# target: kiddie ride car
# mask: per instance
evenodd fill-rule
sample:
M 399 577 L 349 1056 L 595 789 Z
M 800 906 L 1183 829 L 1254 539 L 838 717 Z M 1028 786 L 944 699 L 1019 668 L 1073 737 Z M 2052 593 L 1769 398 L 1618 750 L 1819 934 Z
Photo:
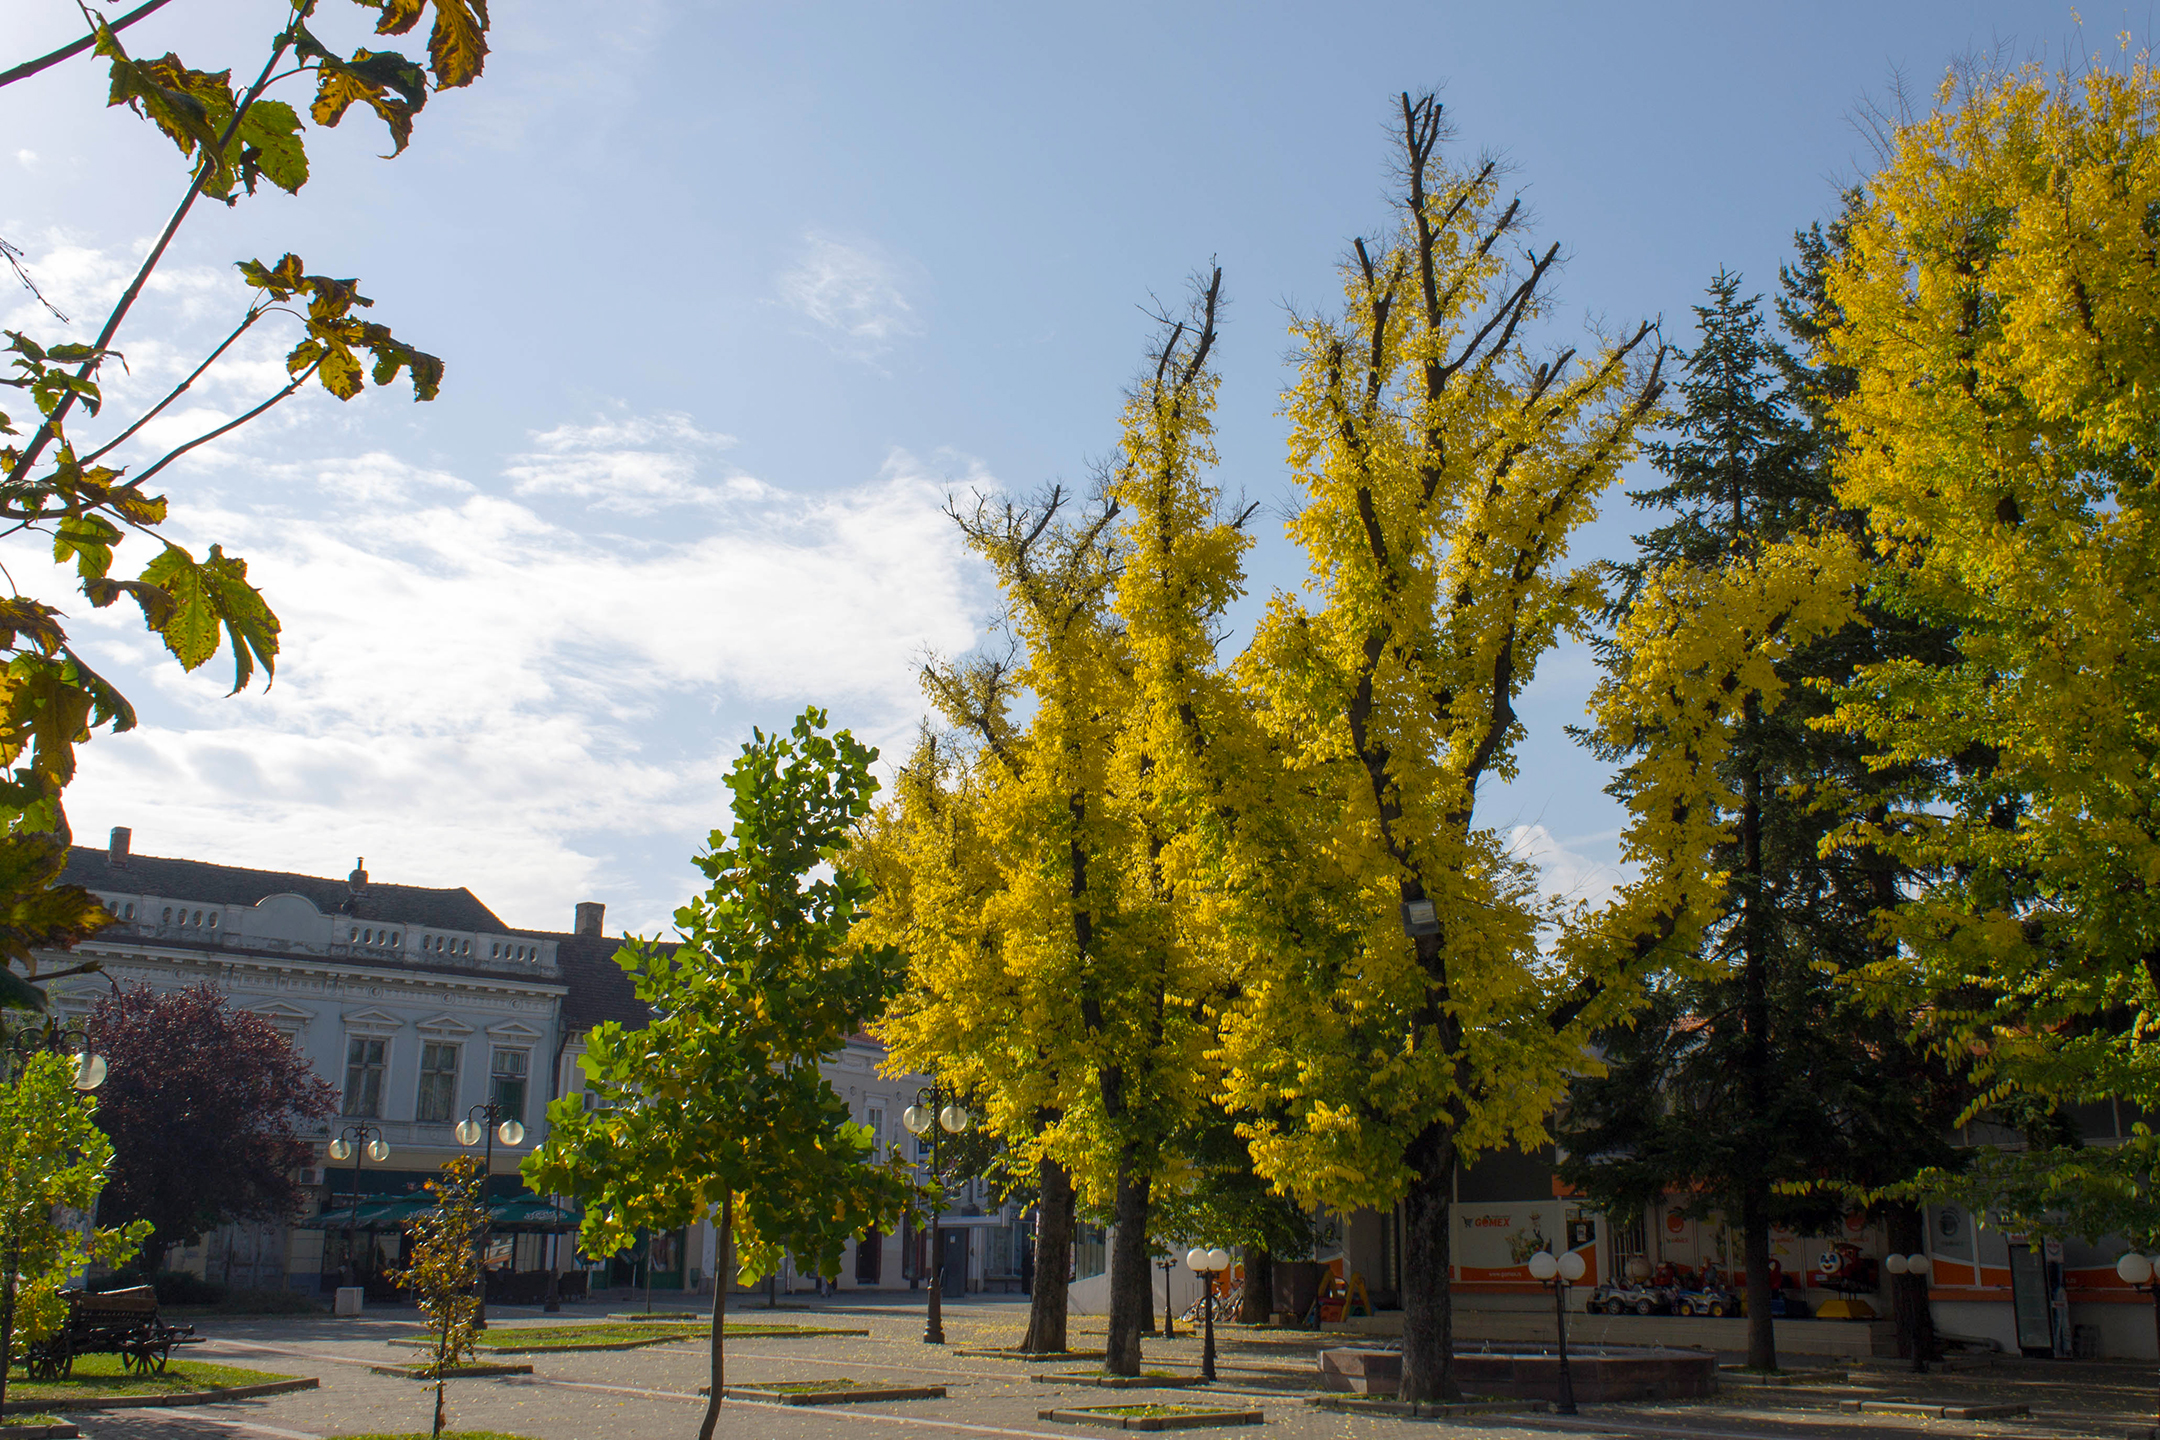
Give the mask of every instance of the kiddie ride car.
M 1617 1284 L 1599 1284 L 1585 1305 L 1589 1313 L 1613 1315 L 1633 1314 L 1643 1316 L 1666 1313 L 1671 1306 L 1666 1292 L 1633 1281 Z

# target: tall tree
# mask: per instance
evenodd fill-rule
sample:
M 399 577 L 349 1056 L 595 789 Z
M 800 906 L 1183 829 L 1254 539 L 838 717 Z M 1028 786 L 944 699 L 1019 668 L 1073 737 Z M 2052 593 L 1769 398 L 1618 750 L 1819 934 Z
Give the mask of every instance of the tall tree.
M 655 1016 L 643 1030 L 608 1021 L 590 1031 L 584 1063 L 597 1109 L 573 1093 L 549 1106 L 550 1138 L 521 1167 L 536 1191 L 571 1194 L 586 1203 L 580 1243 L 589 1254 L 611 1254 L 633 1243 L 638 1231 L 674 1230 L 718 1214 L 709 1397 L 699 1440 L 711 1440 L 724 1394 L 724 1312 L 737 1254 L 745 1276 L 770 1273 L 788 1252 L 820 1274 L 837 1268 L 845 1242 L 873 1227 L 892 1228 L 911 1192 L 898 1155 L 872 1165 L 870 1138 L 818 1067 L 886 1007 L 903 977 L 898 952 L 850 938 L 870 883 L 851 863 L 853 830 L 871 809 L 875 752 L 844 730 L 828 735 L 823 711 L 800 714 L 787 736 L 755 732 L 728 773 L 733 822 L 695 862 L 712 885 L 677 911 L 678 946 L 631 939 L 615 957 Z
M 1655 866 L 1616 908 L 1573 927 L 1544 957 L 1533 877 L 1475 812 L 1480 785 L 1512 774 L 1522 728 L 1513 703 L 1557 638 L 1583 629 L 1598 598 L 1593 573 L 1564 566 L 1568 536 L 1591 517 L 1663 389 L 1664 349 L 1647 323 L 1581 357 L 1572 346 L 1538 358 L 1527 339 L 1547 314 L 1557 244 L 1509 261 L 1527 217 L 1493 162 L 1450 166 L 1438 99 L 1401 97 L 1398 226 L 1387 238 L 1354 243 L 1342 316 L 1298 319 L 1299 383 L 1285 398 L 1303 504 L 1289 527 L 1310 558 L 1312 604 L 1279 595 L 1260 629 L 1247 668 L 1288 777 L 1239 861 L 1247 966 L 1226 1042 L 1231 1102 L 1258 1117 L 1246 1127 L 1262 1174 L 1307 1201 L 1406 1207 L 1404 1397 L 1453 1396 L 1448 1224 L 1454 1176 L 1462 1157 L 1515 1141 L 1543 1141 L 1543 1121 L 1584 1056 L 1588 1030 L 1634 1004 L 1634 978 L 1678 932 L 1698 882 Z
M 205 984 L 173 993 L 136 985 L 101 1000 L 88 1017 L 91 1041 L 109 1059 L 109 1077 L 99 1094 L 98 1125 L 113 1142 L 114 1159 L 100 1212 L 116 1221 L 146 1220 L 152 1226 L 140 1249 L 143 1273 L 155 1274 L 170 1247 L 194 1243 L 206 1231 L 233 1221 L 281 1220 L 302 1210 L 307 1194 L 293 1177 L 312 1155 L 306 1132 L 336 1110 L 337 1094 L 287 1038 L 260 1016 L 233 1009 L 222 992 Z
M 1751 687 L 1742 692 L 1722 779 L 1736 802 L 1724 816 L 1729 831 L 1704 860 L 1727 879 L 1730 911 L 1704 934 L 1702 961 L 1660 986 L 1650 1007 L 1603 1037 L 1612 1069 L 1572 1087 L 1563 1174 L 1611 1210 L 1640 1207 L 1670 1190 L 1736 1222 L 1742 1238 L 1750 1367 L 1774 1370 L 1770 1227 L 1815 1224 L 1838 1203 L 1819 1194 L 1780 1197 L 1775 1187 L 1850 1173 L 1844 1111 L 1873 1097 L 1851 1072 L 1850 1034 L 1830 973 L 1871 959 L 1875 893 L 1851 854 L 1822 859 L 1822 841 L 1840 818 L 1822 799 L 1823 781 L 1855 772 L 1838 740 L 1810 728 L 1826 708 L 1805 682 L 1845 678 L 1844 647 L 1833 635 L 1785 658 L 1776 700 Z M 1626 615 L 1651 574 L 1680 569 L 1718 578 L 1729 567 L 1752 569 L 1757 552 L 1838 520 L 1816 434 L 1786 391 L 1756 297 L 1741 297 L 1739 276 L 1721 270 L 1696 312 L 1700 335 L 1679 387 L 1684 403 L 1650 456 L 1667 483 L 1629 498 L 1669 518 L 1637 541 L 1637 556 L 1620 566 L 1611 615 Z M 1625 668 L 1629 658 L 1608 643 L 1606 663 Z M 1942 1149 L 1931 1132 L 1913 1136 L 1930 1153 Z M 1696 592 L 1714 604 L 1721 592 L 1714 582 Z M 1659 743 L 1654 733 L 1629 737 L 1641 748 Z M 1632 777 L 1625 771 L 1613 790 L 1625 797 Z
M 929 1070 L 983 1099 L 992 1126 L 1042 1163 L 1046 1211 L 1062 1230 L 1061 1179 L 1115 1217 L 1107 1369 L 1139 1374 L 1139 1338 L 1150 1322 L 1148 1215 L 1157 1181 L 1174 1165 L 1174 1139 L 1212 1092 L 1211 1011 L 1225 984 L 1227 954 L 1211 894 L 1227 811 L 1221 791 L 1243 752 L 1232 734 L 1244 704 L 1213 655 L 1223 613 L 1241 591 L 1246 512 L 1226 513 L 1210 475 L 1220 272 L 1199 281 L 1189 315 L 1167 317 L 1123 411 L 1119 446 L 1092 501 L 1079 508 L 1057 487 L 1034 506 L 986 501 L 957 516 L 970 543 L 998 572 L 1013 655 L 931 667 L 927 686 L 966 757 L 923 751 L 892 828 L 896 861 L 916 878 L 890 887 L 889 919 L 914 959 L 914 980 L 881 1028 L 898 1064 Z M 1039 1299 L 1030 1342 L 1049 1348 L 1056 1288 Z M 1042 1256 L 1037 1275 L 1062 1273 L 1062 1259 Z M 1024 700 L 1033 710 L 1024 726 L 1012 717 Z M 988 843 L 961 841 L 959 823 Z
M 2020 1096 L 2044 1106 L 2115 1097 L 2160 1105 L 2160 1063 L 2143 1034 L 2160 992 L 2160 782 L 2150 758 L 2160 751 L 2160 528 L 2156 528 L 2154 348 L 2155 176 L 2160 174 L 2160 77 L 2143 58 L 2062 77 L 2037 68 L 1952 75 L 1932 113 L 1898 129 L 1848 218 L 1848 242 L 1827 271 L 1826 294 L 1835 311 L 1821 354 L 1853 377 L 1832 408 L 1845 442 L 1836 462 L 1837 493 L 1889 559 L 1874 583 L 1878 602 L 1952 637 L 1944 663 L 1895 657 L 1865 667 L 1839 695 L 1838 719 L 1895 764 L 1942 766 L 1940 786 L 1844 836 L 1891 853 L 1918 876 L 1871 978 L 1927 1015 L 1931 1039 L 1974 1062 L 1988 1103 Z M 1975 1173 L 2026 1220 L 2049 1227 L 2150 1193 L 2155 1141 L 2141 1136 L 2118 1150 L 2047 1150 L 1984 1158 Z
M 303 118 L 269 90 L 295 77 L 315 87 L 309 118 L 332 127 L 357 103 L 375 111 L 401 153 L 431 91 L 466 86 L 480 75 L 487 50 L 485 0 L 358 0 L 376 13 L 375 36 L 409 34 L 433 7 L 425 64 L 392 50 L 357 47 L 347 59 L 316 35 L 315 0 L 293 0 L 253 82 L 234 88 L 231 70 L 193 70 L 172 52 L 151 61 L 130 57 L 118 32 L 158 7 L 145 5 L 112 22 L 86 8 L 83 39 L 0 71 L 0 88 L 23 83 L 82 54 L 106 65 L 110 106 L 127 106 L 171 141 L 187 162 L 188 182 L 147 254 L 90 341 L 7 332 L 5 385 L 25 392 L 36 413 L 27 430 L 0 411 L 0 528 L 50 536 L 56 563 L 74 565 L 74 585 L 93 608 L 133 600 L 150 630 L 187 671 L 201 667 L 229 643 L 238 693 L 261 665 L 267 682 L 279 650 L 279 621 L 249 581 L 246 562 L 213 544 L 202 559 L 160 534 L 169 504 L 146 484 L 181 457 L 258 417 L 314 382 L 342 401 L 408 373 L 415 400 L 435 398 L 444 365 L 358 313 L 373 304 L 354 279 L 311 274 L 298 256 L 237 262 L 251 296 L 230 333 L 174 387 L 129 417 L 104 414 L 104 381 L 124 342 L 148 340 L 126 324 L 184 222 L 203 196 L 237 206 L 263 183 L 296 194 L 310 178 Z M 126 732 L 136 721 L 127 699 L 72 650 L 61 606 L 17 590 L 0 610 L 0 900 L 0 1001 L 35 1009 L 43 1003 L 25 977 L 44 983 L 36 953 L 63 951 L 112 922 L 82 887 L 57 885 L 70 840 L 62 796 L 75 771 L 76 750 L 99 726 Z M 246 332 L 266 321 L 297 330 L 284 384 L 234 418 L 169 448 L 151 425 L 221 361 Z M 134 532 L 160 547 L 133 579 L 114 575 L 115 549 Z M 97 968 L 81 961 L 63 975 Z

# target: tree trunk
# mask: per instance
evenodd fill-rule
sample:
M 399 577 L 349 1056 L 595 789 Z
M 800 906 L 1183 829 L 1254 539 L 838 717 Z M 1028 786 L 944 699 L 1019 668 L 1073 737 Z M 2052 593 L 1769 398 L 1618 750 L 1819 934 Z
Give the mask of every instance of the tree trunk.
M 1249 1245 L 1244 1248 L 1244 1275 L 1243 1288 L 1236 1318 L 1239 1323 L 1250 1325 L 1263 1325 L 1269 1322 L 1272 1303 L 1272 1254 L 1265 1247 Z
M 1757 1177 L 1748 1183 L 1742 1195 L 1742 1244 L 1745 1275 L 1748 1368 L 1768 1372 L 1777 1368 L 1772 1302 L 1767 1183 Z
M 1112 1375 L 1137 1376 L 1141 1373 L 1141 1336 L 1151 1319 L 1152 1305 L 1147 1231 L 1151 1178 L 1133 1174 L 1134 1158 L 1129 1149 L 1120 1167 L 1116 1193 L 1116 1228 L 1109 1269 L 1110 1283 L 1109 1317 L 1104 1370 Z
M 1930 1279 L 1926 1276 L 1892 1276 L 1891 1289 L 1899 1356 L 1910 1359 L 1917 1355 L 1932 1359 L 1936 1343 L 1928 1294 Z M 1925 1252 L 1925 1224 L 1923 1212 L 1916 1204 L 1903 1203 L 1886 1206 L 1884 1216 L 1888 1250 L 1895 1254 L 1921 1254 Z
M 154 1231 L 142 1243 L 137 1253 L 136 1265 L 146 1284 L 162 1268 L 164 1258 L 169 1248 L 167 1243 Z
M 1436 1125 L 1412 1144 L 1408 1157 L 1416 1174 L 1405 1198 L 1403 1298 L 1404 1318 L 1402 1378 L 1398 1399 L 1425 1402 L 1456 1402 L 1462 1398 L 1452 1372 L 1452 1312 L 1450 1286 L 1451 1206 L 1456 1156 L 1451 1129 Z
M 1057 1162 L 1045 1156 L 1039 1164 L 1040 1218 L 1036 1241 L 1034 1279 L 1027 1332 L 1019 1349 L 1026 1353 L 1059 1354 L 1068 1350 L 1068 1291 L 1077 1196 L 1070 1174 Z
M 699 1433 L 699 1440 L 712 1440 L 724 1395 L 724 1323 L 727 1291 L 732 1278 L 731 1250 L 732 1236 L 732 1193 L 723 1199 L 720 1225 L 716 1239 L 715 1290 L 710 1329 L 709 1399 Z
M 1748 768 L 1740 820 L 1743 1066 L 1750 1121 L 1761 1124 L 1769 1109 L 1770 1034 L 1768 900 L 1764 890 L 1763 829 L 1764 771 L 1760 737 L 1759 697 L 1751 691 L 1743 703 Z M 1776 1370 L 1775 1332 L 1770 1306 L 1768 1218 L 1769 1178 L 1752 1164 L 1740 1180 L 1748 1323 L 1748 1368 L 1760 1371 Z M 1736 535 L 1742 514 L 1737 491 L 1733 502 Z

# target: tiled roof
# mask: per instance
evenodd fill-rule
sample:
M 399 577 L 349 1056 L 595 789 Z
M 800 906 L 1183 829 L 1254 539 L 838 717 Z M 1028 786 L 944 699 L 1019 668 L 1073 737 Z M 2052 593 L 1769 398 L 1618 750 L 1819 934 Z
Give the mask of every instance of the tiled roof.
M 614 1020 L 634 1029 L 643 1028 L 651 1019 L 647 1006 L 636 996 L 630 976 L 613 959 L 622 944 L 622 937 L 552 934 L 557 943 L 557 962 L 568 990 L 563 1006 L 563 1023 L 566 1030 L 580 1033 L 603 1021 Z
M 441 889 L 369 882 L 356 897 L 346 880 L 228 866 L 199 861 L 130 854 L 123 866 L 114 867 L 107 849 L 74 846 L 61 880 L 93 890 L 238 906 L 252 906 L 271 895 L 294 892 L 307 898 L 322 912 L 449 930 L 509 933 L 510 928 L 466 888 Z

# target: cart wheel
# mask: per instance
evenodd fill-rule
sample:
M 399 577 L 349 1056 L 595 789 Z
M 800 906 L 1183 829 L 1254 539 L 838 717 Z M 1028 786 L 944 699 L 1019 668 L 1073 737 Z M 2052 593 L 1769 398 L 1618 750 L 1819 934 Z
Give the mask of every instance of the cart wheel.
M 1726 1314 L 1726 1306 L 1721 1302 L 1712 1302 L 1708 1308 L 1708 1314 L 1714 1318 L 1723 1318 Z
M 1653 1314 L 1653 1303 L 1647 1299 L 1638 1299 L 1634 1305 L 1634 1313 L 1639 1316 L 1647 1317 Z

